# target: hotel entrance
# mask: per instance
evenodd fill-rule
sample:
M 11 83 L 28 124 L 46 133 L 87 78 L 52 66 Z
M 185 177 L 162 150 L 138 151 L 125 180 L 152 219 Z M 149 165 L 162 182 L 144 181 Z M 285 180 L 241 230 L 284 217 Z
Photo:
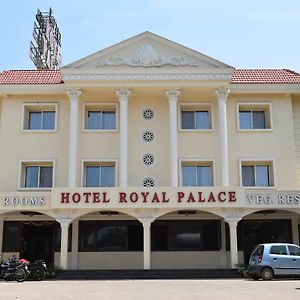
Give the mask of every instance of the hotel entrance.
M 54 262 L 54 247 L 55 237 L 54 233 L 55 227 L 55 222 L 22 222 L 22 232 L 20 252 L 20 257 L 32 261 L 40 259 L 44 259 L 48 265 Z

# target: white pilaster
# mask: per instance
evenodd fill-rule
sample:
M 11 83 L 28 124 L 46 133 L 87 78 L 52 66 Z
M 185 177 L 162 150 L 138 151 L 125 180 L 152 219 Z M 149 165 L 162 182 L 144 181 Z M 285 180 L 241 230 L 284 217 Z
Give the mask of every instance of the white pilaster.
M 220 258 L 220 267 L 222 268 L 226 268 L 227 266 L 227 259 L 226 242 L 226 225 L 224 220 L 221 220 L 221 241 Z
M 293 243 L 299 245 L 299 238 L 298 221 L 298 217 L 296 216 L 297 217 L 292 217 L 291 219 L 292 229 L 292 233 Z
M 228 152 L 228 144 L 227 123 L 227 113 L 226 104 L 228 96 L 230 92 L 230 90 L 225 88 L 216 91 L 216 94 L 218 98 L 219 118 L 220 135 L 221 165 L 221 185 L 224 186 L 229 186 L 229 173 Z
M 71 263 L 71 268 L 72 270 L 76 270 L 78 266 L 78 233 L 79 223 L 78 219 L 74 219 L 72 223 L 72 247 L 71 252 L 72 250 Z
M 142 219 L 138 220 L 143 224 L 143 247 L 144 253 L 143 251 L 144 257 L 144 269 L 150 269 L 151 267 L 151 224 L 153 220 L 151 219 Z
M 80 89 L 76 88 L 71 88 L 67 90 L 67 94 L 69 98 L 70 102 L 70 123 L 69 146 L 69 163 L 68 186 L 71 187 L 76 187 L 76 180 L 77 164 L 78 130 L 78 111 L 79 97 L 81 93 Z
M 65 269 L 64 270 L 68 268 L 68 232 L 69 226 L 71 222 L 71 219 L 58 219 L 60 220 L 56 220 L 60 223 L 61 229 L 61 240 L 60 259 L 60 265 L 61 269 Z
M 120 132 L 120 150 L 119 177 L 119 186 L 122 187 L 127 187 L 128 165 L 128 98 L 131 93 L 131 91 L 127 89 L 118 89 L 116 92 L 119 98 L 120 108 L 120 126 L 119 124 Z
M 237 268 L 238 261 L 238 257 L 237 238 L 237 225 L 240 220 L 240 218 L 233 218 L 229 219 L 226 219 L 226 223 L 227 222 L 229 226 L 230 238 L 230 248 L 231 264 L 231 268 L 235 269 L 236 268 Z
M 177 130 L 177 105 L 178 97 L 179 97 L 181 93 L 179 89 L 170 89 L 166 91 L 166 96 L 168 97 L 169 107 L 169 123 L 170 145 L 170 165 L 171 169 L 170 170 L 171 186 L 173 187 L 177 187 L 178 185 L 178 153 Z
M 0 256 L 2 256 L 3 239 L 3 235 L 4 223 L 4 218 L 2 217 L 0 217 Z

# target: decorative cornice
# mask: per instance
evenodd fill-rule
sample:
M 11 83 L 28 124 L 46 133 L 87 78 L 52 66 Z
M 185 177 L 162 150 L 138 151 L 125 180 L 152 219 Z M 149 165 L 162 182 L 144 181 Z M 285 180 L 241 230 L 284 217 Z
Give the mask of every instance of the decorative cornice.
M 134 50 L 132 55 L 125 56 L 125 57 L 114 55 L 107 57 L 102 59 L 96 63 L 95 67 L 110 66 L 118 66 L 125 65 L 133 67 L 159 67 L 167 65 L 175 66 L 180 66 L 199 67 L 200 64 L 187 58 L 184 56 L 171 56 L 164 54 L 158 52 L 153 46 L 148 44 L 144 44 Z
M 130 80 L 141 81 L 147 81 L 170 80 L 190 80 L 221 81 L 219 80 L 226 81 L 230 81 L 232 76 L 231 74 L 225 73 L 168 73 L 164 74 L 130 73 L 124 73 L 112 74 L 109 73 L 105 74 L 67 74 L 63 76 L 64 81 L 126 81 Z

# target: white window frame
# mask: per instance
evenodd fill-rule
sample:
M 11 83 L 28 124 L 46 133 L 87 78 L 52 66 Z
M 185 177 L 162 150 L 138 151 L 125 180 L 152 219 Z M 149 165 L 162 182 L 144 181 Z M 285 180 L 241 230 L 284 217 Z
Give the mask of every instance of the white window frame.
M 242 187 L 246 189 L 260 189 L 258 190 L 267 189 L 276 189 L 276 173 L 275 160 L 272 158 L 240 158 L 239 161 L 239 177 L 240 187 Z M 243 186 L 242 177 L 242 167 L 243 163 L 253 163 L 253 166 L 265 164 L 263 165 L 267 165 L 272 168 L 271 173 L 271 175 L 274 177 L 270 179 L 273 181 L 273 185 L 271 186 Z
M 181 132 L 213 132 L 214 130 L 214 117 L 213 104 L 211 103 L 199 102 L 189 103 L 181 102 L 179 103 L 178 104 L 178 131 Z M 182 129 L 181 116 L 181 111 L 194 111 L 192 112 L 199 111 L 206 111 L 206 109 L 209 113 L 210 120 L 210 124 L 211 128 L 207 129 Z
M 39 190 L 48 191 L 55 187 L 55 176 L 56 160 L 54 159 L 33 159 L 31 160 L 20 160 L 19 163 L 18 185 L 18 190 Z M 26 169 L 27 166 L 36 166 L 40 167 L 47 166 L 52 166 L 52 171 L 53 169 L 52 176 L 52 187 L 36 187 L 32 188 L 28 187 L 25 187 Z
M 114 159 L 102 159 L 96 158 L 98 159 L 82 159 L 81 162 L 81 185 L 82 187 L 86 187 L 86 172 L 85 168 L 89 165 L 90 162 L 91 166 L 93 163 L 101 165 L 101 163 L 114 163 L 115 169 L 115 187 L 117 187 L 119 186 L 118 179 L 118 160 L 113 158 Z M 102 188 L 100 187 L 94 187 L 97 188 Z M 93 187 L 88 187 L 91 188 Z
M 240 132 L 271 132 L 273 131 L 272 102 L 238 102 L 236 105 L 237 126 L 237 131 Z M 251 129 L 240 129 L 240 125 L 239 118 L 240 107 L 246 107 L 247 111 L 249 106 L 249 111 L 254 111 L 256 110 L 261 111 L 265 111 L 265 123 L 270 125 L 270 128 L 258 129 L 253 128 Z M 267 118 L 266 116 L 266 111 L 268 114 Z M 269 120 L 266 119 L 268 118 Z
M 118 132 L 118 130 L 119 108 L 118 103 L 113 102 L 109 103 L 93 102 L 83 103 L 82 125 L 82 131 L 85 132 Z M 87 122 L 87 115 L 88 111 L 108 111 L 110 110 L 114 110 L 115 112 L 116 128 L 114 129 L 90 129 L 86 128 Z
M 35 102 L 33 103 L 29 102 L 25 102 L 27 103 L 23 103 L 22 109 L 21 124 L 21 132 L 28 133 L 50 133 L 57 132 L 58 107 L 58 103 L 56 102 Z M 32 112 L 38 112 L 49 111 L 49 108 L 55 112 L 55 114 L 54 129 L 27 129 L 29 120 L 29 113 Z
M 192 158 L 187 159 L 183 159 L 183 158 L 179 160 L 179 178 L 180 186 L 183 187 L 183 182 L 182 167 L 184 163 L 194 163 L 197 165 L 198 163 L 200 167 L 203 163 L 204 166 L 206 162 L 212 165 L 212 167 L 213 177 L 212 175 L 213 182 L 212 186 L 208 186 L 208 187 L 212 187 L 216 186 L 216 166 L 215 168 L 216 163 L 215 159 L 211 158 L 204 159 L 202 158 L 190 159 Z M 203 187 L 205 187 L 204 185 Z

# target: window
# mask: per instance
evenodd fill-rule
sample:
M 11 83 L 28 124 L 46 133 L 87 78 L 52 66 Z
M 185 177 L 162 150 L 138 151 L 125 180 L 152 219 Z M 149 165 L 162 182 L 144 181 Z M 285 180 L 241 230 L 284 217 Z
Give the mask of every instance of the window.
M 143 230 L 142 226 L 139 222 L 131 221 L 79 221 L 79 251 L 143 251 Z
M 57 105 L 55 104 L 43 104 L 38 103 L 34 104 L 25 104 L 24 107 L 24 115 L 23 130 L 36 131 L 55 131 L 56 129 L 56 117 Z
M 242 162 L 241 170 L 242 174 L 242 186 L 249 187 L 268 187 L 274 186 L 273 165 L 273 163 L 268 161 L 263 162 L 249 162 L 243 161 L 245 162 Z
M 152 226 L 152 250 L 157 251 L 207 251 L 212 250 L 218 251 L 220 248 L 220 221 L 210 221 L 202 220 L 200 221 L 155 221 Z
M 238 104 L 238 124 L 239 124 L 238 128 L 241 130 L 262 130 L 271 129 L 271 123 L 270 104 L 250 104 L 244 103 L 246 104 Z
M 182 162 L 182 186 L 213 186 L 213 163 L 211 162 Z
M 117 126 L 116 121 L 116 106 L 114 105 L 102 104 L 104 105 L 85 105 L 85 110 L 84 108 L 85 113 L 84 122 L 84 129 L 87 130 L 101 130 L 106 131 L 104 130 L 112 131 L 116 130 Z
M 116 177 L 115 172 L 115 162 L 86 162 L 85 165 L 85 179 L 84 186 L 87 187 L 114 187 L 116 182 L 115 177 Z
M 212 128 L 212 109 L 211 105 L 207 104 L 181 104 L 180 107 L 180 122 L 181 122 L 180 126 L 181 130 L 211 130 Z
M 284 246 L 272 246 L 270 250 L 270 254 L 283 255 L 287 255 L 287 251 L 286 246 L 282 245 Z
M 289 254 L 293 256 L 300 256 L 300 248 L 296 246 L 288 245 Z
M 4 223 L 3 238 L 3 252 L 18 252 L 20 251 L 20 247 L 21 233 L 22 232 L 21 228 L 21 224 L 22 223 L 18 222 L 5 221 Z
M 21 165 L 21 182 L 20 187 L 23 188 L 51 188 L 53 185 L 53 162 L 22 162 Z

